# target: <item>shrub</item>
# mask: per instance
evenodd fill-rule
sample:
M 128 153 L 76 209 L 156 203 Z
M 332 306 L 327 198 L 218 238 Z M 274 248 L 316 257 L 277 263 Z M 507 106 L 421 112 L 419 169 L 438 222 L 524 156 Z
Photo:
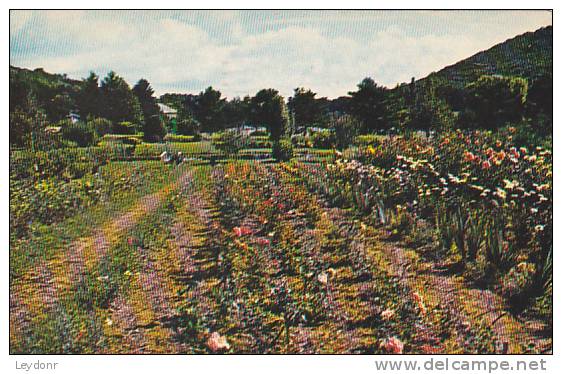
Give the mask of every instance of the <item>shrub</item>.
M 107 134 L 109 134 L 113 132 L 113 123 L 109 120 L 105 118 L 96 118 L 88 120 L 88 124 L 95 129 L 96 133 L 101 137 L 102 137 Z
M 114 126 L 113 132 L 117 134 L 135 134 L 137 130 L 136 125 L 130 122 L 124 121 L 120 122 L 115 125 Z
M 367 146 L 371 145 L 372 146 L 376 146 L 380 145 L 380 141 L 381 137 L 378 135 L 372 134 L 369 134 L 365 135 L 360 135 L 356 137 L 355 136 L 354 142 L 356 145 L 361 146 Z
M 178 135 L 197 135 L 200 130 L 200 123 L 190 116 L 186 117 L 187 118 L 179 119 L 176 123 L 176 131 Z
M 276 160 L 281 161 L 286 161 L 290 160 L 293 156 L 293 146 L 290 140 L 284 138 L 280 140 L 273 143 L 272 148 L 272 155 Z
M 164 141 L 169 142 L 181 142 L 179 143 L 195 142 L 200 140 L 200 136 L 198 135 L 178 135 L 168 134 L 164 137 Z
M 236 154 L 247 145 L 248 141 L 247 137 L 240 134 L 234 131 L 225 131 L 221 132 L 215 133 L 212 136 L 212 142 L 215 147 L 219 150 L 228 155 L 232 155 Z
M 355 117 L 348 115 L 338 117 L 337 119 L 331 121 L 330 125 L 335 129 L 336 145 L 337 148 L 342 149 L 349 147 L 362 128 L 362 124 Z
M 82 147 L 90 146 L 96 144 L 99 139 L 98 135 L 94 129 L 91 123 L 76 122 L 78 123 L 69 123 L 64 125 L 61 130 L 63 139 L 74 142 L 79 146 Z
M 314 148 L 330 148 L 336 145 L 336 138 L 335 133 L 327 130 L 324 131 L 320 131 L 313 134 L 312 133 L 311 140 Z

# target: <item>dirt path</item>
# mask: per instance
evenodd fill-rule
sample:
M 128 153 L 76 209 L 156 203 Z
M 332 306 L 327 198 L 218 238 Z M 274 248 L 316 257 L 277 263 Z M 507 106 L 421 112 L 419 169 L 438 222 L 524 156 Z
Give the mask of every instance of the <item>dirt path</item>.
M 463 333 L 468 327 L 482 325 L 492 331 L 498 343 L 496 349 L 498 353 L 506 353 L 511 354 L 528 353 L 529 344 L 533 344 L 539 353 L 543 353 L 552 349 L 552 340 L 534 336 L 528 332 L 540 329 L 540 324 L 531 322 L 527 324 L 519 320 L 509 311 L 504 299 L 491 291 L 467 287 L 460 278 L 449 275 L 445 275 L 435 268 L 435 263 L 413 260 L 418 258 L 413 252 L 395 243 L 386 242 L 381 247 L 390 260 L 395 272 L 408 284 L 413 288 L 426 295 L 425 299 L 434 306 L 439 306 L 447 310 L 455 319 L 455 326 L 460 340 Z
M 32 320 L 37 317 L 46 318 L 50 314 L 53 319 L 52 312 L 60 305 L 60 300 L 68 295 L 76 285 L 87 273 L 92 271 L 99 262 L 106 254 L 108 249 L 122 238 L 124 234 L 135 226 L 140 219 L 155 212 L 169 193 L 187 182 L 190 177 L 190 172 L 185 172 L 175 180 L 157 192 L 147 195 L 140 199 L 132 208 L 106 223 L 104 227 L 95 230 L 91 236 L 77 239 L 67 247 L 67 251 L 60 251 L 51 259 L 41 259 L 36 266 L 25 273 L 23 277 L 16 279 L 11 286 L 11 294 L 21 295 L 10 300 L 10 314 L 20 318 L 13 319 L 13 329 L 23 335 L 30 327 L 28 321 Z M 131 313 L 123 312 L 124 316 Z M 128 322 L 122 324 L 127 327 Z

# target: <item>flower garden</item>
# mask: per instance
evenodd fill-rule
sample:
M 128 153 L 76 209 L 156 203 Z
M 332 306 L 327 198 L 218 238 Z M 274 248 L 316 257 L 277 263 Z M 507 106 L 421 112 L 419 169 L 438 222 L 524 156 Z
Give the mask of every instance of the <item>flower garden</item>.
M 73 155 L 12 155 L 11 171 L 10 306 L 10 352 L 15 353 L 368 353 L 380 354 L 489 353 L 543 353 L 552 351 L 552 153 L 547 149 L 518 147 L 513 141 L 515 129 L 508 129 L 506 134 L 452 131 L 431 138 L 384 136 L 343 152 L 324 151 L 322 158 L 279 163 L 247 157 L 224 159 L 211 166 L 200 153 L 181 165 L 166 165 L 159 161 L 92 152 Z

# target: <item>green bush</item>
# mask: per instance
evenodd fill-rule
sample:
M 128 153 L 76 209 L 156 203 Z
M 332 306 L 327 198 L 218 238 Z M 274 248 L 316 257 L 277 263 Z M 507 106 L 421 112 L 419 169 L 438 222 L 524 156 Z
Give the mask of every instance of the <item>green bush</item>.
M 286 161 L 290 160 L 293 156 L 293 146 L 290 140 L 286 139 L 282 139 L 273 143 L 272 148 L 272 155 L 276 160 L 281 161 Z
M 118 123 L 114 125 L 113 132 L 116 134 L 135 134 L 137 130 L 137 129 L 136 125 L 130 122 L 124 121 Z
M 330 131 L 327 130 L 323 131 L 316 132 L 311 135 L 311 141 L 314 148 L 330 148 L 336 145 L 336 137 L 334 133 Z
M 212 144 L 219 150 L 228 155 L 233 155 L 238 153 L 243 148 L 247 147 L 248 142 L 248 138 L 236 132 L 232 131 L 224 131 L 212 134 Z
M 380 135 L 370 134 L 366 134 L 368 135 L 360 135 L 355 137 L 354 142 L 356 145 L 361 146 L 377 146 L 381 144 L 380 139 L 381 139 Z
M 61 130 L 62 138 L 69 141 L 75 142 L 78 146 L 83 147 L 94 145 L 98 142 L 99 138 L 93 126 L 89 123 L 78 122 L 76 123 L 69 123 L 64 125 Z
M 194 142 L 201 140 L 199 135 L 180 135 L 168 134 L 164 137 L 164 141 L 169 142 L 177 142 L 181 143 Z
M 97 134 L 101 137 L 105 136 L 107 134 L 111 134 L 113 131 L 113 123 L 109 120 L 105 118 L 95 118 L 87 121 L 90 126 L 94 128 Z

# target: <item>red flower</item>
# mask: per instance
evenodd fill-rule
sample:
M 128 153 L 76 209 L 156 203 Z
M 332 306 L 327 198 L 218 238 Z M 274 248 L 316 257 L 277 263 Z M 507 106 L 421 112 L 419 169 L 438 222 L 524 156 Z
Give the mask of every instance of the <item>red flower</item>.
M 465 152 L 465 160 L 470 162 L 474 161 L 476 157 L 475 156 L 472 152 L 466 151 Z
M 244 227 L 235 227 L 233 230 L 236 236 L 240 237 L 242 236 L 249 235 L 253 234 L 253 232 L 250 228 Z
M 256 243 L 257 241 L 257 244 L 261 245 L 266 246 L 270 244 L 270 240 L 265 238 L 260 238 L 262 237 L 258 238 L 257 237 Z
M 128 237 L 127 240 L 128 245 L 133 245 L 134 243 L 134 239 L 132 237 Z
M 489 169 L 491 167 L 491 163 L 487 160 L 482 163 L 482 168 L 485 169 Z
M 390 337 L 392 338 L 387 339 L 382 345 L 384 349 L 390 353 L 395 354 L 402 354 L 403 352 L 404 345 L 399 339 L 395 337 Z

